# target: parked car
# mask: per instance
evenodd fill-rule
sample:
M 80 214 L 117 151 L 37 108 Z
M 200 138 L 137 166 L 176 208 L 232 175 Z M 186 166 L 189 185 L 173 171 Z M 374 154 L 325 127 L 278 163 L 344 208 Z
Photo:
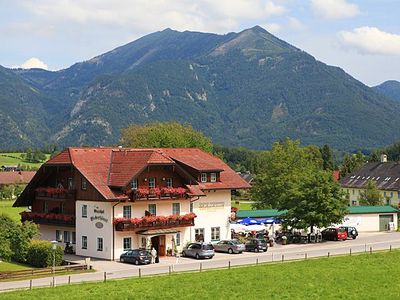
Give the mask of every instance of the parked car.
M 331 228 L 327 228 L 322 231 L 321 233 L 324 240 L 333 240 L 337 241 L 338 240 L 346 240 L 347 238 L 347 233 L 345 229 L 338 227 L 340 228 L 336 228 L 332 227 Z
M 120 258 L 120 262 L 134 263 L 135 265 L 144 264 L 150 264 L 151 262 L 151 255 L 149 251 L 142 249 L 131 249 L 121 254 Z
M 347 232 L 348 238 L 356 239 L 358 235 L 358 232 L 356 228 L 355 227 L 347 226 L 343 226 L 339 227 L 342 228 Z
M 232 240 L 222 240 L 215 244 L 213 244 L 214 250 L 217 252 L 227 252 L 231 254 L 234 253 L 243 253 L 241 252 L 245 251 L 245 245 L 238 240 L 234 239 Z
M 188 245 L 182 250 L 182 256 L 185 257 L 193 257 L 197 259 L 204 258 L 208 258 L 212 259 L 215 254 L 214 248 L 212 244 L 200 243 L 191 243 Z
M 252 251 L 257 252 L 262 251 L 266 252 L 268 248 L 268 246 L 266 240 L 260 239 L 252 239 L 245 243 L 245 250 L 248 251 Z

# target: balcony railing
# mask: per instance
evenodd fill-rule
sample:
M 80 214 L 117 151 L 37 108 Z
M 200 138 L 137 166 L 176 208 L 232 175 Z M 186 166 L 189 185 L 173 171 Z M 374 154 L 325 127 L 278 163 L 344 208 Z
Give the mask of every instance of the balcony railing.
M 179 227 L 194 226 L 194 220 L 196 216 L 193 212 L 185 215 L 158 216 L 148 216 L 140 218 L 134 218 L 130 219 L 122 218 L 114 218 L 113 223 L 117 231 L 126 231 L 140 229 L 162 229 L 175 227 Z
M 131 198 L 132 200 L 163 199 L 170 199 L 185 198 L 187 194 L 187 189 L 182 187 L 173 188 L 169 188 L 165 187 L 166 188 L 144 188 L 132 189 L 131 192 Z
M 26 212 L 21 212 L 21 220 L 22 222 L 27 221 L 31 221 L 38 224 L 60 225 L 69 226 L 75 226 L 75 223 L 76 219 L 74 215 L 58 214 L 52 213 L 48 213 Z
M 35 190 L 37 199 L 50 200 L 60 200 L 75 199 L 76 191 L 76 190 L 60 188 L 44 187 L 40 187 Z

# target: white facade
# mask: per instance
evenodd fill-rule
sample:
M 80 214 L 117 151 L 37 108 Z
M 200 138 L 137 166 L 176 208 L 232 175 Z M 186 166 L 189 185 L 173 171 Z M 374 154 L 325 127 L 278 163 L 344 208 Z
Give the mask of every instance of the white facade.
M 67 230 L 72 242 L 72 232 L 74 232 L 74 248 L 78 256 L 93 257 L 105 259 L 117 259 L 124 251 L 123 238 L 131 238 L 131 248 L 149 247 L 149 240 L 153 235 L 138 234 L 134 231 L 114 231 L 113 218 L 123 218 L 123 206 L 131 206 L 131 218 L 140 218 L 144 216 L 144 212 L 149 209 L 149 204 L 156 204 L 156 215 L 168 216 L 173 214 L 173 203 L 179 203 L 181 215 L 191 213 L 191 208 L 197 216 L 194 221 L 194 226 L 170 228 L 174 233 L 165 233 L 165 249 L 173 249 L 173 242 L 179 242 L 177 248 L 179 252 L 187 243 L 195 241 L 196 229 L 203 230 L 205 242 L 230 238 L 230 227 L 229 220 L 231 209 L 231 190 L 212 190 L 204 191 L 206 195 L 191 203 L 190 199 L 143 201 L 114 203 L 102 201 L 90 201 L 76 200 L 76 227 L 67 227 L 52 225 L 40 225 L 41 239 L 56 240 L 56 229 L 62 234 L 61 246 L 65 247 L 64 234 Z
M 370 213 L 368 214 L 350 214 L 345 216 L 342 224 L 340 225 L 347 226 L 351 226 L 356 227 L 359 232 L 375 232 L 380 231 L 380 216 L 392 216 L 393 222 L 393 226 L 394 226 L 392 230 L 396 231 L 398 227 L 397 217 L 397 213 Z

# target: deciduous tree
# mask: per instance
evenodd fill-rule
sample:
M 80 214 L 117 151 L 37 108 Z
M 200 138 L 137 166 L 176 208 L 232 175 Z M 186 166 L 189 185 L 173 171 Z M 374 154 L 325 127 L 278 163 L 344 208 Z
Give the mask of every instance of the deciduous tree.
M 212 152 L 213 148 L 212 142 L 209 138 L 205 137 L 203 133 L 195 130 L 191 125 L 186 124 L 184 125 L 177 122 L 168 122 L 166 123 L 153 123 L 142 125 L 131 125 L 121 131 L 121 141 L 124 146 L 138 148 L 200 148 L 207 152 Z
M 376 182 L 372 180 L 369 180 L 365 189 L 361 191 L 360 190 L 359 203 L 362 205 L 367 205 L 371 206 L 378 205 L 383 205 L 383 200 L 380 192 L 377 187 Z

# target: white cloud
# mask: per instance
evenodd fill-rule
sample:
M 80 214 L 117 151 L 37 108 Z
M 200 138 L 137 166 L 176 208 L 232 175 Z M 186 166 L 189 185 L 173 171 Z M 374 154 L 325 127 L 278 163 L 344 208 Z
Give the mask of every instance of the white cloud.
M 280 25 L 276 23 L 266 23 L 268 24 L 259 25 L 261 26 L 265 28 L 265 29 L 271 33 L 278 33 L 281 29 L 281 25 Z
M 48 69 L 48 65 L 43 62 L 39 59 L 35 57 L 32 57 L 24 62 L 21 66 L 21 68 L 25 69 L 38 68 L 47 70 Z
M 359 15 L 360 11 L 357 5 L 352 3 L 347 2 L 347 0 L 311 0 L 311 6 L 315 14 L 323 18 L 329 19 L 333 19 L 350 18 Z
M 352 31 L 343 31 L 338 34 L 341 42 L 344 46 L 355 49 L 361 53 L 368 54 L 398 55 L 400 55 L 400 35 L 386 32 L 382 31 L 375 27 L 366 27 L 362 27 L 356 28 Z
M 110 28 L 110 26 L 129 28 L 136 33 L 147 33 L 169 27 L 179 30 L 194 30 L 224 33 L 228 31 L 239 29 L 242 22 L 253 24 L 264 23 L 271 15 L 280 15 L 286 12 L 285 7 L 270 0 L 201 0 L 197 1 L 185 0 L 137 0 L 133 1 L 119 0 L 110 1 L 106 0 L 39 0 L 35 1 L 25 0 L 20 0 L 24 8 L 42 19 L 47 19 L 53 22 L 70 22 L 87 26 L 95 24 L 101 24 Z
M 288 23 L 290 28 L 298 31 L 303 30 L 307 27 L 301 22 L 301 21 L 294 17 L 288 17 Z

